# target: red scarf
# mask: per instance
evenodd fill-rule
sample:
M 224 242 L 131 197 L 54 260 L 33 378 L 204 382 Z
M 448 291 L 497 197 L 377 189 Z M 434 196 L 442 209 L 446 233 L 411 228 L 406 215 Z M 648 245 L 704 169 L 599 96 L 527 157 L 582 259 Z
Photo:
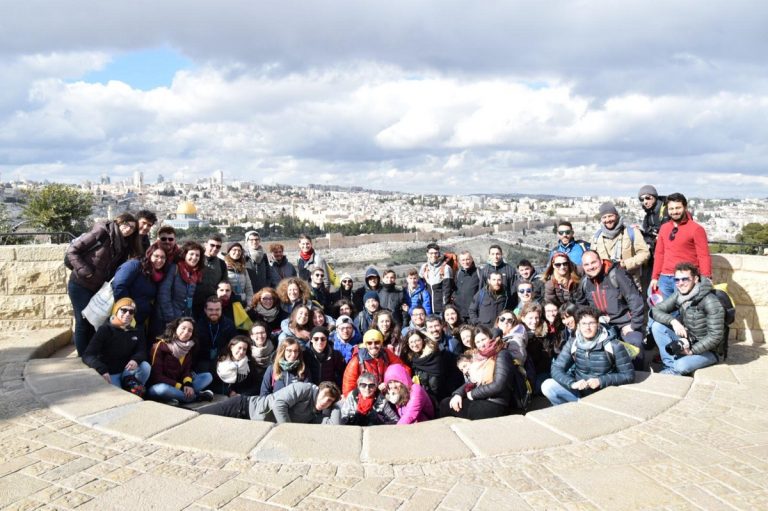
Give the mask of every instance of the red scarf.
M 298 256 L 306 262 L 309 261 L 312 257 L 314 253 L 314 249 L 313 249 L 306 253 L 300 251 Z
M 158 271 L 153 268 L 151 270 L 152 272 L 150 277 L 153 283 L 158 283 L 163 280 L 165 274 L 162 270 Z
M 202 278 L 202 271 L 198 268 L 193 268 L 188 265 L 185 260 L 180 260 L 177 264 L 179 274 L 184 282 L 188 284 L 196 284 L 200 282 Z
M 365 398 L 360 392 L 358 396 L 357 410 L 361 415 L 366 415 L 370 412 L 373 407 L 375 399 L 376 393 L 372 394 L 370 398 Z

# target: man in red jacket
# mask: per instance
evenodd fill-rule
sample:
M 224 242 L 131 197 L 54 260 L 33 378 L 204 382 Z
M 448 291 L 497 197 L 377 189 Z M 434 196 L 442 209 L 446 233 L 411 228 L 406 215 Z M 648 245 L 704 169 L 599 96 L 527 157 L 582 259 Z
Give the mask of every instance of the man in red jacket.
M 660 227 L 655 249 L 653 271 L 650 286 L 653 291 L 659 289 L 664 297 L 671 295 L 675 290 L 674 273 L 677 263 L 688 262 L 694 264 L 699 268 L 702 276 L 711 277 L 711 261 L 706 233 L 703 227 L 694 221 L 687 208 L 687 199 L 682 193 L 672 193 L 667 198 L 667 212 L 671 220 Z

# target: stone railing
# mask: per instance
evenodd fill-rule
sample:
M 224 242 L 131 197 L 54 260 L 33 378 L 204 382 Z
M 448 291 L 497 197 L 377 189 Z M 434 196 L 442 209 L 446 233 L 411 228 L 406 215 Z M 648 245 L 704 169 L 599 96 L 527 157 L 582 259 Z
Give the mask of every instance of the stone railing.
M 731 327 L 731 340 L 738 342 L 745 342 L 749 344 L 760 344 L 765 342 L 765 334 L 764 330 L 768 329 L 768 257 L 749 255 L 737 255 L 733 254 L 723 255 L 712 255 L 713 279 L 716 284 L 724 282 L 728 284 L 728 291 L 735 303 L 737 313 L 735 322 Z

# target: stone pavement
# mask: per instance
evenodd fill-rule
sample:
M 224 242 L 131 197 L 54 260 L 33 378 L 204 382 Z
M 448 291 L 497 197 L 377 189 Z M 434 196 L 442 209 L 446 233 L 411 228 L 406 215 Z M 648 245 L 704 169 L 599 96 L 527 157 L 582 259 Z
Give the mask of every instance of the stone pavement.
M 581 402 L 491 421 L 442 420 L 413 426 L 368 428 L 267 424 L 200 416 L 193 412 L 142 401 L 108 386 L 74 357 L 45 359 L 67 342 L 67 334 L 52 330 L 2 334 L 0 347 L 0 507 L 6 509 L 362 509 L 648 509 L 765 509 L 768 505 L 768 362 L 763 345 L 732 344 L 728 364 L 700 370 L 694 379 L 647 374 L 638 385 L 605 390 Z

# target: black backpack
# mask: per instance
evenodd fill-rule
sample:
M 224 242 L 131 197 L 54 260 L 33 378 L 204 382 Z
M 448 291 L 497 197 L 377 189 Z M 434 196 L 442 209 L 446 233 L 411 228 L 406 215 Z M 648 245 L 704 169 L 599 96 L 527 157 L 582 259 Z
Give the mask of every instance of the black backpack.
M 518 360 L 513 358 L 514 367 L 512 371 L 512 376 L 513 398 L 511 404 L 513 411 L 525 414 L 532 400 L 533 390 L 525 369 Z
M 736 314 L 735 306 L 730 296 L 726 290 L 715 287 L 712 292 L 717 297 L 724 309 L 724 328 L 722 344 L 723 360 L 727 360 L 728 350 L 729 326 L 734 323 Z

